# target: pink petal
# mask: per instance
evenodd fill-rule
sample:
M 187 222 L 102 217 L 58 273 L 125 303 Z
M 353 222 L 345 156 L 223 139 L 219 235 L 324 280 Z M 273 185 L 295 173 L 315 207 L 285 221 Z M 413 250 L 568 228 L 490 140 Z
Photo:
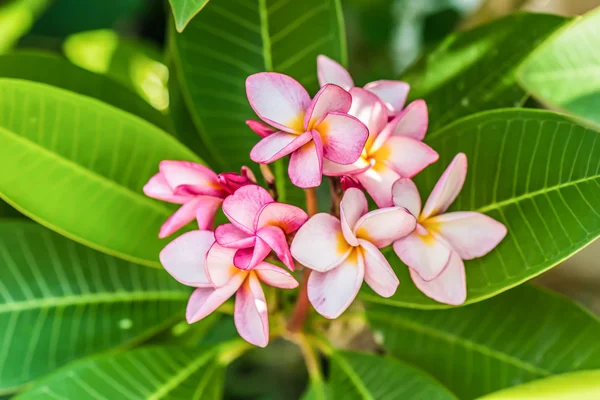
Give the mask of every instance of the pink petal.
M 237 250 L 234 257 L 234 265 L 238 268 L 244 270 L 250 270 L 257 266 L 261 262 L 262 262 L 271 251 L 270 245 L 260 238 L 256 237 L 255 243 L 254 247 L 242 249 Z
M 211 282 L 205 270 L 205 259 L 208 252 L 214 241 L 214 236 L 212 232 L 196 230 L 184 233 L 164 247 L 159 256 L 161 262 L 164 268 L 177 280 L 185 285 L 198 287 L 211 286 Z
M 313 271 L 310 275 L 308 279 L 307 291 L 309 300 L 317 312 L 327 318 L 334 319 L 338 317 L 348 308 L 355 298 L 362 284 L 365 275 L 363 258 L 358 250 L 354 249 L 346 259 L 338 266 L 326 272 Z
M 254 273 L 250 273 L 248 277 L 237 292 L 235 304 L 234 319 L 236 327 L 241 337 L 250 343 L 260 347 L 264 347 L 268 344 L 269 338 L 269 330 L 267 306 L 263 290 L 258 279 Z
M 294 289 L 299 285 L 292 275 L 283 269 L 267 262 L 259 263 L 254 270 L 260 281 L 270 286 L 285 289 Z
M 263 139 L 253 147 L 250 153 L 250 158 L 257 163 L 270 163 L 287 155 L 293 152 L 308 142 L 313 138 L 309 131 L 299 135 L 282 132 L 277 132 L 268 136 Z
M 369 136 L 367 143 L 367 150 L 369 149 L 377 136 L 386 126 L 388 122 L 388 115 L 386 107 L 375 94 L 361 88 L 355 87 L 350 90 L 350 94 L 352 95 L 352 105 L 348 113 L 357 118 L 368 128 Z
M 340 179 L 340 184 L 342 188 L 343 191 L 346 191 L 351 188 L 355 188 L 358 189 L 362 191 L 364 189 L 363 188 L 359 181 L 355 178 L 351 176 L 341 176 Z
M 365 268 L 365 281 L 376 293 L 383 297 L 390 297 L 395 293 L 399 285 L 399 281 L 388 261 L 378 248 L 369 242 L 362 239 L 359 240 L 363 253 Z
M 244 166 L 241 169 L 241 173 L 239 174 L 231 172 L 226 173 L 222 173 L 218 175 L 218 180 L 220 184 L 228 193 L 232 193 L 241 187 L 250 184 L 256 184 L 256 179 L 254 175 L 248 167 Z
M 257 230 L 266 226 L 275 226 L 281 228 L 287 235 L 295 231 L 307 221 L 308 217 L 305 211 L 297 207 L 282 203 L 275 202 L 265 205 L 259 212 L 258 217 L 255 222 L 255 229 Z
M 246 248 L 254 246 L 255 236 L 247 233 L 239 229 L 233 224 L 229 223 L 218 226 L 215 231 L 215 238 L 217 242 L 222 246 L 237 249 Z
M 224 200 L 221 198 L 209 196 L 197 196 L 196 198 L 200 202 L 197 204 L 195 217 L 200 230 L 212 230 L 214 223 L 215 217 Z
M 416 225 L 416 218 L 403 207 L 391 207 L 387 208 L 383 208 L 372 211 L 362 216 L 358 221 L 354 227 L 354 232 L 357 238 L 367 240 L 378 248 L 382 248 L 388 246 L 393 242 L 412 233 L 415 229 Z
M 364 172 L 372 166 L 363 158 L 361 156 L 358 160 L 351 164 L 346 165 L 338 164 L 324 158 L 323 161 L 323 174 L 329 176 L 355 175 Z
M 267 226 L 262 228 L 257 232 L 257 236 L 265 242 L 275 253 L 282 263 L 292 271 L 294 271 L 294 264 L 284 231 L 280 228 L 275 226 Z
M 406 208 L 414 217 L 419 217 L 421 209 L 421 199 L 417 188 L 413 181 L 407 178 L 402 178 L 394 183 L 392 189 L 393 205 Z
M 436 152 L 423 142 L 408 137 L 400 136 L 392 136 L 372 155 L 378 162 L 382 162 L 391 168 L 401 176 L 407 178 L 411 178 L 428 166 L 438 160 L 439 156 Z
M 260 136 L 264 137 L 268 136 L 273 133 L 277 130 L 259 121 L 253 120 L 247 120 L 246 123 L 250 128 L 251 129 Z
M 304 129 L 308 131 L 318 124 L 325 118 L 328 113 L 332 112 L 345 113 L 349 110 L 352 103 L 352 98 L 350 94 L 339 86 L 332 84 L 327 84 L 318 91 L 312 101 L 304 117 Z
M 399 136 L 408 137 L 420 141 L 425 137 L 428 125 L 428 113 L 425 101 L 421 100 L 414 101 L 398 115 L 393 120 L 389 122 L 381 132 L 374 144 L 371 150 L 373 152 L 380 148 L 390 137 Z
M 234 194 L 229 196 L 224 200 L 222 208 L 228 219 L 239 229 L 251 235 L 254 235 L 254 221 L 260 210 L 264 205 L 274 202 L 272 197 L 267 190 L 256 185 L 246 185 L 237 190 Z
M 410 269 L 410 274 L 413 281 L 417 288 L 427 296 L 439 302 L 452 305 L 458 305 L 463 304 L 466 299 L 466 282 L 464 264 L 460 257 L 455 252 L 451 252 L 449 260 L 442 273 L 435 279 L 431 281 L 425 281 L 414 271 Z
M 246 278 L 246 273 L 242 272 L 238 274 L 224 286 L 219 288 L 199 288 L 194 291 L 189 299 L 186 311 L 186 321 L 191 324 L 198 321 L 206 317 L 214 311 L 234 294 L 240 287 L 242 283 Z
M 310 188 L 320 186 L 322 178 L 323 145 L 319 135 L 312 130 L 313 140 L 307 143 L 303 146 L 295 151 L 291 156 L 288 168 L 288 172 L 291 182 L 295 185 L 301 188 Z
M 411 86 L 407 83 L 399 81 L 383 80 L 368 83 L 364 88 L 376 94 L 386 105 L 391 116 L 398 114 L 404 106 Z
M 362 216 L 368 212 L 368 203 L 365 195 L 361 190 L 350 188 L 344 194 L 340 204 L 340 218 L 342 230 L 345 239 L 351 246 L 358 246 L 358 241 L 353 230 L 355 225 Z
M 393 249 L 402 262 L 418 273 L 423 280 L 430 281 L 434 279 L 442 272 L 450 257 L 451 249 L 419 224 L 415 232 L 393 243 Z
M 395 181 L 401 178 L 397 173 L 386 165 L 380 162 L 373 164 L 373 167 L 360 174 L 354 176 L 361 184 L 373 199 L 378 207 L 389 207 L 393 205 L 392 198 L 392 187 Z
M 499 222 L 483 214 L 475 212 L 453 212 L 440 215 L 426 221 L 426 227 L 435 233 L 440 234 L 450 245 L 455 252 L 464 260 L 468 260 L 482 256 L 486 254 L 496 247 L 505 236 L 507 232 L 506 227 Z
M 354 86 L 354 83 L 348 71 L 338 63 L 330 58 L 320 54 L 317 58 L 317 73 L 320 86 L 323 86 L 330 83 L 335 84 L 346 90 L 348 90 Z
M 217 243 L 214 243 L 206 255 L 206 267 L 207 275 L 214 286 L 219 287 L 225 286 L 235 275 L 241 272 L 239 269 L 234 266 L 234 256 L 237 250 L 235 249 L 227 248 L 222 246 Z
M 457 197 L 461 190 L 465 180 L 467 171 L 467 159 L 465 153 L 460 153 L 455 156 L 453 160 L 444 172 L 436 184 L 423 208 L 421 218 L 426 219 L 432 216 L 440 214 L 446 211 Z
M 190 195 L 175 195 L 173 189 L 169 185 L 162 173 L 158 173 L 153 176 L 143 188 L 143 192 L 149 197 L 178 204 L 182 204 L 190 199 Z
M 309 106 L 311 102 L 310 96 L 300 83 L 288 76 L 278 73 L 264 72 L 251 75 L 246 80 L 246 90 L 248 99 L 251 106 L 255 112 L 262 120 L 275 127 L 284 131 L 292 133 L 294 132 L 298 133 L 302 132 L 300 123 L 306 110 Z
M 183 205 L 165 221 L 161 227 L 159 233 L 159 238 L 164 238 L 169 236 L 192 221 L 196 218 L 196 212 L 199 207 L 209 201 L 207 200 L 212 198 L 209 196 L 195 196 Z M 200 228 L 204 230 L 212 228 L 211 224 L 207 225 L 203 224 L 204 225 Z M 207 213 L 207 222 L 211 221 L 211 214 Z M 214 217 L 213 213 L 212 217 Z
M 340 264 L 348 255 L 352 248 L 345 240 L 342 231 L 340 221 L 333 216 L 325 213 L 319 213 L 311 218 L 299 229 L 294 238 L 291 245 L 291 252 L 293 256 L 297 261 L 311 269 L 318 271 L 324 272 L 333 268 Z
M 346 114 L 331 112 L 327 116 L 316 128 L 319 133 L 323 143 L 323 157 L 337 163 L 346 165 L 351 164 L 359 159 L 363 150 L 368 137 L 368 131 L 364 124 L 354 117 Z
M 194 189 L 193 194 L 202 195 L 209 195 L 218 197 L 226 195 L 218 182 L 216 173 L 204 166 L 193 162 L 164 160 L 160 163 L 159 168 L 169 186 L 175 190 L 180 186 L 184 185 Z

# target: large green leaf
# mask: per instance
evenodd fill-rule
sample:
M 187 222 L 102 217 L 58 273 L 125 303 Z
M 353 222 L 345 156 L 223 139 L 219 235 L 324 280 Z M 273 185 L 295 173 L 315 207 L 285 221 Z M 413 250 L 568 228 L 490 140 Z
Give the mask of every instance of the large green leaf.
M 564 110 L 593 123 L 600 127 L 600 58 L 597 51 L 600 46 L 600 8 L 588 15 L 568 25 L 554 35 L 527 59 L 518 72 L 519 79 L 525 89 L 532 93 L 536 98 L 549 106 Z
M 209 0 L 169 0 L 172 10 L 175 22 L 176 28 L 178 32 L 182 32 L 195 15 L 201 11 L 203 7 L 207 4 Z
M 553 376 L 496 392 L 481 398 L 481 400 L 597 400 L 600 396 L 600 370 L 593 370 L 568 373 L 563 375 Z
M 465 32 L 461 32 L 451 35 L 436 49 L 401 78 L 411 84 L 410 99 L 423 98 L 427 101 L 429 110 L 430 130 L 435 130 L 461 117 L 478 112 L 497 108 L 518 106 L 526 99 L 526 94 L 517 84 L 515 71 L 524 58 L 549 35 L 567 21 L 564 17 L 552 15 L 517 13 Z
M 172 208 L 144 196 L 141 188 L 156 171 L 161 160 L 174 159 L 200 161 L 194 154 L 167 134 L 149 123 L 97 100 L 38 83 L 0 78 L 0 197 L 31 218 L 71 238 L 104 252 L 147 265 L 158 266 L 158 253 L 165 243 L 156 237 L 160 226 L 171 213 Z
M 126 346 L 140 341 L 162 329 L 176 318 L 180 318 L 190 291 L 167 276 L 163 271 L 129 263 L 95 251 L 71 241 L 32 222 L 15 221 L 0 221 L 0 324 L 3 328 L 0 333 L 0 393 L 13 391 L 25 383 L 38 378 L 73 360 L 112 348 Z
M 482 113 L 462 119 L 430 136 L 427 141 L 440 155 L 440 160 L 415 178 L 424 200 L 455 154 L 462 151 L 468 155 L 469 169 L 463 190 L 450 210 L 477 211 L 487 214 L 507 226 L 508 234 L 495 250 L 481 258 L 465 262 L 468 291 L 467 304 L 480 301 L 517 285 L 553 267 L 600 236 L 600 133 L 575 124 L 566 117 L 548 111 L 507 109 Z M 369 300 L 400 306 L 423 308 L 436 308 L 447 307 L 423 296 L 411 282 L 408 271 L 391 249 L 387 249 L 386 254 L 403 284 L 392 298 L 384 299 L 375 295 L 367 295 Z
M 332 399 L 357 400 L 374 400 L 378 399 L 401 400 L 423 399 L 432 400 L 450 400 L 457 399 L 448 390 L 429 376 L 415 368 L 399 361 L 374 355 L 354 352 L 345 351 L 333 353 L 331 360 L 331 372 L 330 383 Z
M 470 399 L 507 387 L 559 373 L 600 367 L 600 321 L 581 307 L 563 297 L 529 285 L 524 285 L 487 301 L 451 310 L 428 311 L 404 309 L 380 305 L 368 305 L 367 316 L 373 328 L 383 340 L 383 345 L 389 353 L 426 370 L 438 379 L 461 398 Z
M 168 399 L 178 400 L 201 399 L 220 399 L 222 395 L 225 368 L 222 362 L 216 359 L 221 348 L 209 347 L 199 347 L 191 348 L 166 346 L 140 348 L 114 356 L 108 355 L 85 360 L 71 366 L 67 366 L 16 398 L 22 400 L 28 399 L 53 398 L 80 400 L 85 399 L 127 400 Z
M 97 99 L 141 117 L 163 129 L 168 129 L 166 117 L 147 103 L 136 94 L 122 85 L 106 77 L 85 70 L 76 66 L 64 59 L 49 53 L 37 52 L 17 52 L 6 55 L 0 56 L 0 77 L 29 80 L 44 83 Z

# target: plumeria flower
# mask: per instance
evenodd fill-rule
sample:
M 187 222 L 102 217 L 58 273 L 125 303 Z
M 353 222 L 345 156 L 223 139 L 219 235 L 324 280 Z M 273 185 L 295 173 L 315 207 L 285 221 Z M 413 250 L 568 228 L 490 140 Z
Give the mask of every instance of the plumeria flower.
M 417 100 L 408 105 L 403 111 L 388 123 L 388 113 L 385 106 L 373 93 L 361 88 L 352 88 L 350 92 L 352 96 L 352 106 L 349 112 L 363 122 L 369 128 L 369 136 L 359 159 L 351 165 L 340 165 L 325 159 L 323 173 L 330 176 L 345 175 L 350 175 L 357 179 L 371 196 L 379 207 L 388 207 L 392 205 L 391 189 L 394 182 L 401 178 L 411 178 L 429 165 L 437 161 L 439 156 L 434 150 L 422 142 L 428 126 L 428 116 L 426 103 L 422 100 Z
M 363 88 L 377 95 L 385 105 L 390 116 L 394 116 L 400 113 L 405 104 L 410 87 L 408 83 L 400 81 L 386 80 L 379 80 L 367 84 Z M 351 76 L 345 68 L 335 61 L 323 55 L 317 56 L 317 70 L 319 83 L 322 87 L 327 84 L 335 84 L 347 90 L 349 90 L 355 87 L 354 82 Z
M 269 330 L 267 306 L 260 281 L 270 286 L 286 289 L 292 289 L 298 286 L 297 282 L 286 270 L 261 260 L 254 269 L 247 271 L 238 269 L 233 264 L 235 250 L 222 247 L 215 242 L 213 232 L 197 230 L 185 233 L 166 246 L 160 254 L 160 260 L 166 270 L 177 280 L 183 284 L 196 288 L 189 300 L 186 312 L 186 319 L 190 324 L 205 318 L 232 296 L 236 294 L 234 314 L 235 325 L 240 335 L 247 341 L 257 346 L 264 347 L 268 344 Z
M 218 226 L 215 232 L 216 241 L 222 246 L 234 249 L 234 266 L 246 270 L 254 268 L 273 250 L 277 256 L 290 270 L 295 269 L 287 241 L 286 235 L 294 232 L 307 221 L 308 215 L 301 209 L 291 205 L 275 202 L 272 196 L 264 188 L 254 185 L 247 185 L 239 189 L 232 195 L 226 198 L 223 203 L 223 211 L 231 223 Z
M 212 228 L 215 215 L 225 198 L 241 186 L 257 182 L 251 170 L 246 167 L 242 167 L 241 174 L 229 173 L 218 175 L 208 168 L 202 165 L 193 162 L 164 160 L 159 164 L 159 174 L 154 175 L 144 187 L 143 190 L 146 195 L 153 198 L 182 205 L 162 226 L 159 233 L 159 238 L 165 238 L 192 221 L 196 218 L 200 229 L 205 230 Z
M 404 207 L 417 217 L 418 223 L 415 232 L 394 242 L 393 247 L 399 258 L 410 267 L 410 274 L 414 283 L 424 294 L 437 301 L 453 305 L 462 304 L 466 298 L 466 288 L 465 271 L 463 261 L 483 256 L 492 250 L 505 237 L 507 230 L 504 225 L 483 214 L 475 212 L 445 212 L 457 197 L 465 181 L 467 169 L 467 159 L 465 154 L 461 153 L 456 156 L 440 178 L 422 209 L 419 193 L 414 183 L 408 179 L 401 179 L 393 185 L 393 201 L 396 206 Z
M 255 112 L 263 121 L 277 129 L 276 131 L 255 121 L 247 122 L 251 128 L 264 137 L 251 151 L 250 156 L 252 160 L 259 163 L 268 164 L 291 153 L 288 171 L 292 183 L 303 188 L 316 187 L 321 183 L 323 158 L 344 165 L 351 164 L 359 158 L 368 135 L 366 127 L 355 118 L 346 114 L 350 108 L 352 101 L 350 94 L 337 85 L 326 85 L 317 93 L 312 101 L 309 95 L 302 85 L 292 78 L 278 73 L 257 73 L 247 78 L 246 85 L 248 99 Z
M 296 260 L 313 270 L 309 277 L 307 287 L 309 300 L 315 309 L 326 318 L 336 318 L 347 309 L 356 296 L 364 280 L 375 292 L 384 297 L 388 297 L 394 294 L 399 282 L 388 262 L 379 249 L 387 246 L 412 232 L 417 224 L 415 218 L 404 207 L 388 207 L 368 212 L 367 199 L 361 190 L 354 188 L 348 188 L 340 204 L 341 220 L 325 213 L 316 214 L 298 230 L 291 246 L 291 252 Z

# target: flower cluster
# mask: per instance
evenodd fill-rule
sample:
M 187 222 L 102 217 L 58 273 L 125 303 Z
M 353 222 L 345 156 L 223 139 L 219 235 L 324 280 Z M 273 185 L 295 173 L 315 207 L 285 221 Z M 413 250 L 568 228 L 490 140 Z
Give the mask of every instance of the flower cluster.
M 462 188 L 467 173 L 467 160 L 464 154 L 458 154 L 440 178 L 423 207 L 417 188 L 411 178 L 438 159 L 438 154 L 423 142 L 428 124 L 427 106 L 423 100 L 417 100 L 405 106 L 409 85 L 396 81 L 377 81 L 358 89 L 344 67 L 323 55 L 316 62 L 321 88 L 312 99 L 302 85 L 290 77 L 276 73 L 258 73 L 247 78 L 246 86 L 249 103 L 262 121 L 245 121 L 262 138 L 251 151 L 250 158 L 257 163 L 267 164 L 289 155 L 289 176 L 292 183 L 301 188 L 312 188 L 320 185 L 323 175 L 332 177 L 344 190 L 337 216 L 321 212 L 310 217 L 302 209 L 276 201 L 269 191 L 259 186 L 250 169 L 242 167 L 241 173 L 217 174 L 202 165 L 183 161 L 162 161 L 159 171 L 143 189 L 149 197 L 182 205 L 162 226 L 159 237 L 167 237 L 196 218 L 199 229 L 184 233 L 166 246 L 159 256 L 163 266 L 177 281 L 196 288 L 189 301 L 186 314 L 189 324 L 204 318 L 235 294 L 234 320 L 240 335 L 253 345 L 266 346 L 269 339 L 267 304 L 261 283 L 283 289 L 294 289 L 299 285 L 292 274 L 275 262 L 294 272 L 294 260 L 311 270 L 305 282 L 308 299 L 318 313 L 327 318 L 336 318 L 351 305 L 364 281 L 379 295 L 390 298 L 396 291 L 400 282 L 381 249 L 392 245 L 395 253 L 409 268 L 413 282 L 425 295 L 440 302 L 457 305 L 466 300 L 465 260 L 483 256 L 494 248 L 506 234 L 506 228 L 497 221 L 476 212 L 446 212 Z M 229 222 L 214 228 L 215 216 L 220 207 Z M 371 211 L 363 189 L 370 195 L 378 208 Z

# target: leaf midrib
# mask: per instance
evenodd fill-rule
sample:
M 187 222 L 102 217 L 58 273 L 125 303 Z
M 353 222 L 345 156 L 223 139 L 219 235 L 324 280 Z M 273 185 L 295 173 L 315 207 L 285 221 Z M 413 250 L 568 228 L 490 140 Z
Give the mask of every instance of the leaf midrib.
M 344 358 L 342 354 L 335 354 L 334 357 L 335 362 L 341 367 L 352 382 L 356 388 L 365 400 L 375 400 L 375 399 L 352 367 Z

